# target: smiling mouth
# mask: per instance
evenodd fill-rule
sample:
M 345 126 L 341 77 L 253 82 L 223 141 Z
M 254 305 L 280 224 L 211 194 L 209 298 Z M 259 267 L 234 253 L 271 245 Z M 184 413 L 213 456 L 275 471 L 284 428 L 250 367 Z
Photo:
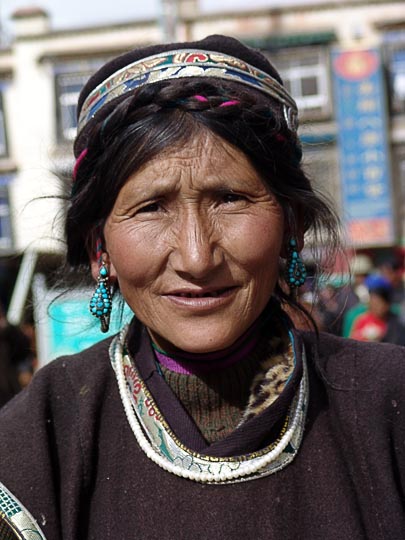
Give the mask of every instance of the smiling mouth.
M 213 310 L 222 308 L 232 302 L 238 289 L 238 286 L 232 286 L 211 290 L 207 290 L 199 292 L 183 291 L 174 291 L 164 295 L 166 298 L 180 309 L 190 310 L 197 313 L 209 313 Z
M 172 295 L 184 298 L 207 298 L 211 297 L 215 298 L 224 294 L 234 288 L 235 287 L 231 287 L 229 288 L 219 289 L 219 290 L 202 293 L 196 293 L 184 292 L 185 293 L 180 292 Z

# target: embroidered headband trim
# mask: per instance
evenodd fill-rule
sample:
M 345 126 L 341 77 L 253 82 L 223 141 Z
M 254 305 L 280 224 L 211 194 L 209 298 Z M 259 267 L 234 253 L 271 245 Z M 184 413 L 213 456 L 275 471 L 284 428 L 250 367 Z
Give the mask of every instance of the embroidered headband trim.
M 116 98 L 145 85 L 168 80 L 193 77 L 208 77 L 235 81 L 257 89 L 265 93 L 282 104 L 285 119 L 290 130 L 296 131 L 298 127 L 298 112 L 296 103 L 283 86 L 267 73 L 235 57 L 221 53 L 189 49 L 181 49 L 150 56 L 134 62 L 122 68 L 111 75 L 93 90 L 86 98 L 81 109 L 78 122 L 78 134 L 82 131 L 85 126 L 104 105 Z

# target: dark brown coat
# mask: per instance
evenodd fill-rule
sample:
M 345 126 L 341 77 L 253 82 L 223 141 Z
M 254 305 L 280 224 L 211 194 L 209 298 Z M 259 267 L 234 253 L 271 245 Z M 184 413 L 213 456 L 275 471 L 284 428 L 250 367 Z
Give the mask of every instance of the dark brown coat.
M 405 349 L 389 345 L 371 345 L 323 335 L 317 347 L 314 336 L 305 335 L 310 381 L 310 403 L 303 443 L 296 459 L 282 471 L 262 479 L 231 485 L 202 485 L 176 477 L 162 470 L 146 457 L 135 440 L 125 416 L 108 356 L 108 339 L 79 355 L 59 359 L 40 371 L 28 388 L 0 412 L 0 481 L 19 498 L 35 517 L 49 540 L 140 540 L 185 539 L 234 540 L 239 538 L 257 540 L 340 540 L 344 539 L 399 540 L 405 537 L 404 491 L 405 483 Z

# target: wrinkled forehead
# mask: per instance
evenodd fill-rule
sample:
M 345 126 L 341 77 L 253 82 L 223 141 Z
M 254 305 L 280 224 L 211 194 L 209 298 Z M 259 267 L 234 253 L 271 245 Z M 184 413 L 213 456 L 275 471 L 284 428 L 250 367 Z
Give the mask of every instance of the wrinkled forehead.
M 258 191 L 267 190 L 267 187 L 247 156 L 240 150 L 205 128 L 198 132 L 185 144 L 175 144 L 165 148 L 147 161 L 126 180 L 132 179 L 133 186 L 141 188 L 146 185 L 150 189 L 163 190 L 172 188 L 175 183 L 185 179 L 189 179 L 189 187 L 201 190 L 206 190 L 231 189 L 231 183 L 234 189 L 248 188 Z

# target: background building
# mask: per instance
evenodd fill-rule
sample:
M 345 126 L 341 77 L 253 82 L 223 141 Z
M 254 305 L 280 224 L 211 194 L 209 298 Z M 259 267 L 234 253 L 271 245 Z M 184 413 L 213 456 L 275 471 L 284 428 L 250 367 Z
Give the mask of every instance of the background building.
M 249 45 L 261 48 L 274 62 L 302 111 L 300 133 L 304 145 L 305 165 L 319 188 L 333 199 L 347 226 L 349 241 L 356 248 L 366 249 L 377 260 L 394 255 L 400 258 L 405 244 L 405 4 L 401 1 L 346 1 L 268 2 L 271 7 L 234 13 L 230 10 L 200 13 L 197 0 L 162 0 L 162 17 L 108 26 L 53 31 L 50 16 L 41 9 L 21 9 L 13 14 L 12 40 L 0 50 L 0 295 L 3 302 L 9 304 L 9 317 L 16 323 L 25 312 L 33 273 L 40 271 L 46 274 L 61 263 L 63 252 L 63 233 L 61 226 L 69 185 L 61 180 L 70 176 L 73 164 L 72 143 L 76 128 L 75 105 L 80 89 L 91 73 L 108 58 L 131 49 L 168 39 L 189 40 L 200 39 L 211 33 L 223 33 L 237 37 Z

